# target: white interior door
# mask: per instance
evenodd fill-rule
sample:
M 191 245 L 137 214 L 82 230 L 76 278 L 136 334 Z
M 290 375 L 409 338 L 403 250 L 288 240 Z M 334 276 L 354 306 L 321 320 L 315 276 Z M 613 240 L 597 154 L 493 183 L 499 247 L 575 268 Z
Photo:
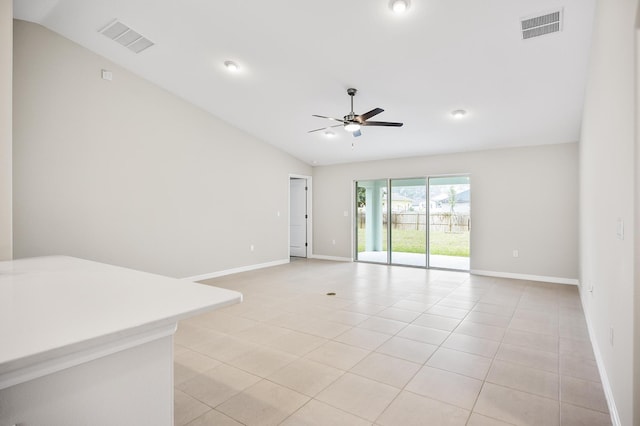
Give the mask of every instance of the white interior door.
M 303 178 L 290 178 L 290 256 L 301 257 L 307 257 L 307 181 Z

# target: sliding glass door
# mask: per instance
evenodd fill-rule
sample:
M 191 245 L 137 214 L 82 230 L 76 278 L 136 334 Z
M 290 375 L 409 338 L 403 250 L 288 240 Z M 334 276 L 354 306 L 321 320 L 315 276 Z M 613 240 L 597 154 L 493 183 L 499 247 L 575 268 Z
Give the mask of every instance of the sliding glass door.
M 388 263 L 387 236 L 387 230 L 386 211 L 385 207 L 388 187 L 388 183 L 387 179 L 381 179 L 377 180 L 359 181 L 356 184 L 356 209 L 357 213 L 356 234 L 356 260 L 380 263 Z
M 468 176 L 447 176 L 443 177 L 401 179 L 384 179 L 357 181 L 355 185 L 356 211 L 356 260 L 377 263 L 461 270 L 470 270 L 470 181 Z
M 416 179 L 394 179 L 390 181 L 391 191 L 390 217 L 391 249 L 391 264 L 427 267 L 426 249 L 427 245 L 426 214 L 426 179 L 421 177 Z
M 429 267 L 449 269 L 464 270 L 470 270 L 470 228 L 471 224 L 470 207 L 470 181 L 468 176 L 429 177 Z

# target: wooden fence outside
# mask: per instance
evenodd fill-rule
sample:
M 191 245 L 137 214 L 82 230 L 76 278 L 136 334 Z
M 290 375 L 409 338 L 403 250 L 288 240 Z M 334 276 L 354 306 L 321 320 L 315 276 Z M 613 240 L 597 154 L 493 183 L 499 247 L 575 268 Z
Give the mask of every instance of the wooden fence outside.
M 460 213 L 438 212 L 429 215 L 429 221 L 432 231 L 457 232 L 470 232 L 470 215 L 467 213 Z M 391 214 L 391 219 L 392 229 L 413 230 L 422 230 L 426 231 L 426 218 L 427 216 L 425 212 L 399 212 Z M 358 227 L 364 228 L 366 220 L 366 214 L 364 210 L 358 210 Z M 387 225 L 387 214 L 383 213 L 383 224 Z

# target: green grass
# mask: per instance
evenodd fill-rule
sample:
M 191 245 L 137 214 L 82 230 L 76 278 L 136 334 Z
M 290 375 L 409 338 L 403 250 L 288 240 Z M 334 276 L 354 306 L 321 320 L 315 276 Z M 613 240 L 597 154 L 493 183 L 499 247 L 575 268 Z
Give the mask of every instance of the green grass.
M 469 232 L 451 233 L 440 231 L 432 231 L 430 234 L 431 241 L 430 248 L 430 254 L 465 257 L 469 257 L 469 249 L 470 243 L 469 236 Z M 425 253 L 426 243 L 425 231 L 393 229 L 392 232 L 392 249 L 394 252 L 417 253 Z M 360 228 L 358 234 L 358 252 L 365 251 L 365 233 L 363 228 Z M 383 246 L 386 246 L 386 229 L 383 238 Z

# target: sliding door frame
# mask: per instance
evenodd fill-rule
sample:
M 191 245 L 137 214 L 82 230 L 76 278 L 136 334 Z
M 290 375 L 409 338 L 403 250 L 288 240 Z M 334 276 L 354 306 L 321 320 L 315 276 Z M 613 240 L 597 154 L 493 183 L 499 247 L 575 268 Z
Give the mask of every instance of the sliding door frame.
M 466 272 L 467 270 L 454 269 L 439 267 L 432 267 L 430 260 L 430 248 L 431 243 L 430 234 L 430 219 L 431 209 L 430 180 L 434 178 L 445 178 L 468 177 L 470 186 L 471 173 L 454 173 L 450 174 L 429 175 L 418 177 L 386 178 L 372 179 L 364 179 L 354 180 L 352 186 L 352 207 L 354 211 L 352 224 L 353 228 L 352 237 L 352 244 L 354 256 L 354 260 L 358 262 L 395 266 L 401 266 L 426 269 L 430 269 L 460 271 Z M 426 202 L 425 211 L 426 216 L 425 225 L 425 266 L 395 263 L 392 263 L 392 256 L 393 248 L 391 219 L 392 221 L 392 181 L 397 180 L 409 180 L 412 179 L 425 179 Z M 387 239 L 386 250 L 387 254 L 385 263 L 365 260 L 360 260 L 358 254 L 359 221 L 357 200 L 358 182 L 375 181 L 379 181 L 386 180 L 387 198 L 385 212 L 387 216 Z M 471 259 L 471 233 L 469 227 L 469 263 Z

